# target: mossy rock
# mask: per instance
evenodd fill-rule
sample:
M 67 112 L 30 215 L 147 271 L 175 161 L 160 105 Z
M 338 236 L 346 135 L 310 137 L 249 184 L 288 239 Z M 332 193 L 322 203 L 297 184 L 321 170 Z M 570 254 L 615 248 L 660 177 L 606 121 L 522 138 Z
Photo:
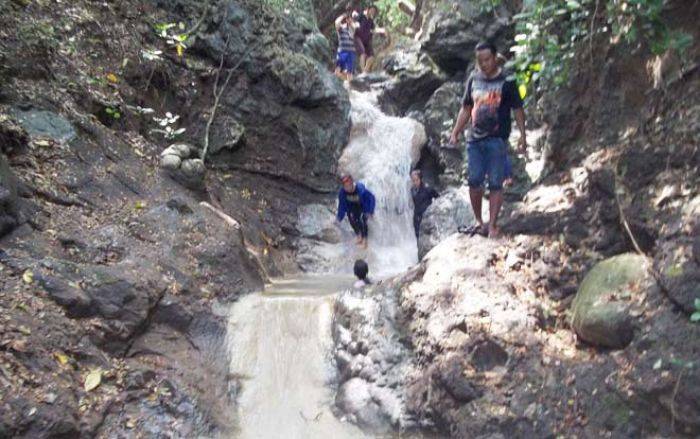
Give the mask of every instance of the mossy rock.
M 644 256 L 629 253 L 612 257 L 597 264 L 585 277 L 572 304 L 572 325 L 579 338 L 595 345 L 612 348 L 622 348 L 628 345 L 633 337 L 633 329 L 632 318 L 629 312 L 630 304 L 635 295 L 647 290 L 654 281 L 650 273 L 651 261 Z

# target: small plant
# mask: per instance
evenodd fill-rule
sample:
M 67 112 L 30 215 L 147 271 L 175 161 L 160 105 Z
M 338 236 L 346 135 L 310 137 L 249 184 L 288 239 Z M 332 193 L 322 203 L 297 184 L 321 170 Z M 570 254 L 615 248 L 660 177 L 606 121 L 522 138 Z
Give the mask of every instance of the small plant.
M 185 43 L 190 37 L 189 33 L 171 33 L 170 31 L 175 28 L 181 31 L 185 31 L 185 24 L 181 22 L 179 23 L 159 23 L 153 26 L 158 36 L 166 41 L 168 45 L 175 48 L 179 57 L 183 56 L 184 52 L 187 47 Z
M 700 298 L 696 298 L 694 302 L 695 311 L 691 314 L 690 321 L 693 322 L 700 322 Z
M 121 114 L 118 109 L 111 107 L 106 107 L 105 109 L 105 113 L 112 118 L 116 120 L 120 119 L 121 118 Z
M 179 115 L 175 115 L 168 111 L 163 118 L 154 117 L 153 120 L 156 121 L 161 128 L 152 129 L 151 132 L 158 133 L 164 136 L 165 139 L 169 140 L 173 140 L 186 131 L 186 128 L 181 128 L 175 129 L 173 126 L 178 120 L 180 117 Z

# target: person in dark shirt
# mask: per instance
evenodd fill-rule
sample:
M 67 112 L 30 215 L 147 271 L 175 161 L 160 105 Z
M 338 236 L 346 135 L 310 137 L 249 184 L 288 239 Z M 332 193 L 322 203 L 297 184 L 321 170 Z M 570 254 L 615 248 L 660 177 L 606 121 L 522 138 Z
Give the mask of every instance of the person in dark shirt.
M 355 40 L 356 51 L 359 55 L 359 65 L 363 73 L 369 72 L 372 67 L 374 59 L 374 54 L 372 41 L 374 33 L 385 34 L 385 29 L 376 27 L 374 20 L 378 12 L 378 7 L 371 5 L 363 11 L 355 13 L 353 17 L 356 23 Z
M 467 123 L 471 120 L 467 140 L 468 166 L 468 180 L 471 204 L 477 223 L 469 229 L 496 238 L 499 233 L 497 222 L 499 212 L 503 202 L 503 184 L 505 171 L 506 149 L 506 142 L 511 126 L 511 111 L 513 111 L 521 136 L 518 147 L 520 152 L 525 153 L 526 149 L 525 115 L 522 100 L 518 92 L 515 81 L 507 79 L 498 63 L 496 47 L 489 43 L 479 43 L 476 47 L 477 68 L 468 79 L 462 105 L 450 138 L 450 144 L 456 144 Z M 483 186 L 487 175 L 490 193 L 489 200 L 489 225 L 485 226 L 482 219 L 482 201 L 484 190 Z
M 439 195 L 434 189 L 423 183 L 421 170 L 414 170 L 410 174 L 412 183 L 411 194 L 414 205 L 413 223 L 416 237 L 418 239 L 420 226 L 424 213 L 431 204 L 433 199 L 438 197 Z
M 358 280 L 354 283 L 353 287 L 356 289 L 362 289 L 366 286 L 372 283 L 367 276 L 369 270 L 367 262 L 362 259 L 357 259 L 354 264 L 353 271 Z
M 341 177 L 342 187 L 339 191 L 338 198 L 338 204 L 337 221 L 341 223 L 346 214 L 351 225 L 357 237 L 357 244 L 363 247 L 367 248 L 368 228 L 368 219 L 372 218 L 375 208 L 375 197 L 361 182 L 355 183 L 351 175 L 345 175 Z

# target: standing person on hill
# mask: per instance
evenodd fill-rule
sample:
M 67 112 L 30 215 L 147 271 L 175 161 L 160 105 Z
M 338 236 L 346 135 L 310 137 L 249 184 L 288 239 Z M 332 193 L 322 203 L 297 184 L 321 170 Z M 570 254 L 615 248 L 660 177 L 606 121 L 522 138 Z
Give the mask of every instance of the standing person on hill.
M 335 26 L 338 37 L 338 46 L 337 53 L 335 74 L 342 79 L 348 81 L 352 79 L 355 63 L 356 51 L 354 41 L 355 26 L 350 13 L 344 13 L 335 20 Z
M 374 20 L 378 12 L 378 8 L 374 4 L 362 11 L 353 13 L 356 25 L 355 36 L 355 42 L 356 50 L 359 55 L 359 65 L 362 72 L 366 73 L 371 70 L 374 59 L 374 54 L 372 41 L 374 33 L 382 34 L 386 33 L 385 29 L 376 27 Z
M 468 168 L 468 182 L 470 190 L 470 200 L 477 223 L 467 230 L 471 233 L 479 233 L 486 236 L 497 237 L 499 233 L 497 221 L 503 201 L 503 188 L 506 154 L 506 142 L 511 126 L 511 109 L 514 113 L 517 125 L 521 135 L 518 148 L 521 153 L 525 153 L 527 149 L 523 103 L 514 80 L 507 79 L 497 61 L 497 51 L 494 45 L 489 43 L 479 43 L 475 50 L 478 68 L 470 75 L 462 101 L 462 106 L 450 138 L 450 143 L 456 145 L 462 132 L 467 124 L 471 120 L 467 138 Z M 488 175 L 490 216 L 488 226 L 484 225 L 482 218 L 482 202 L 486 175 Z
M 372 218 L 375 208 L 375 197 L 361 182 L 355 183 L 351 175 L 344 175 L 341 177 L 342 187 L 339 191 L 338 198 L 338 204 L 337 221 L 341 223 L 346 214 L 357 239 L 356 243 L 365 248 L 367 247 L 368 229 L 368 219 Z
M 413 222 L 416 239 L 418 239 L 420 226 L 424 213 L 431 204 L 433 199 L 438 197 L 439 195 L 436 190 L 424 183 L 422 179 L 422 174 L 420 170 L 417 169 L 412 171 L 410 175 L 412 184 L 411 190 L 411 194 L 414 206 Z

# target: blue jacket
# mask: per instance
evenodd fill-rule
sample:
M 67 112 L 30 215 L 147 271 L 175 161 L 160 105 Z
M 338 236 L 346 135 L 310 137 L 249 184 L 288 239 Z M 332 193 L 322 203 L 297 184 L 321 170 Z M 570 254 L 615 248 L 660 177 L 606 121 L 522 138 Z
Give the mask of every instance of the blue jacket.
M 356 182 L 355 184 L 356 190 L 360 198 L 363 213 L 368 214 L 374 214 L 375 206 L 375 197 L 362 183 Z M 338 195 L 338 210 L 337 217 L 338 221 L 342 221 L 350 208 L 350 204 L 347 200 L 347 194 L 343 188 L 341 188 Z

